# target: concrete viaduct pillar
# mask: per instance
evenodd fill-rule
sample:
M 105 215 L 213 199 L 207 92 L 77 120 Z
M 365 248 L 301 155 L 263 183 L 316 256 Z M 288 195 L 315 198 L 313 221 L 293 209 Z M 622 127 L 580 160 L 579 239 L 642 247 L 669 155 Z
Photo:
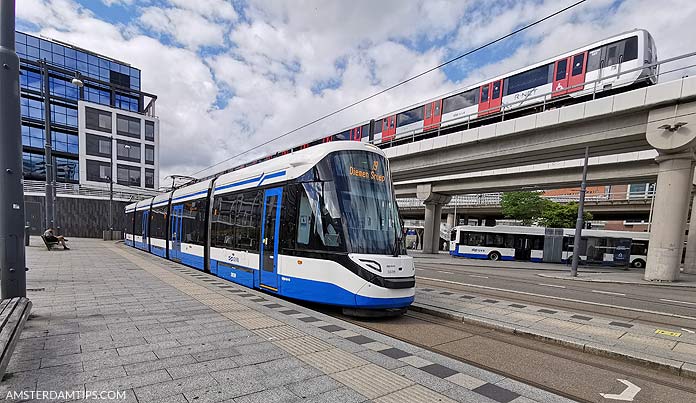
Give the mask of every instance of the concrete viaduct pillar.
M 455 218 L 455 214 L 451 213 L 450 212 L 447 216 L 447 227 L 450 229 L 454 227 L 456 219 Z
M 451 196 L 435 193 L 432 192 L 431 184 L 417 185 L 417 197 L 425 204 L 425 217 L 423 241 L 423 252 L 428 254 L 437 253 L 439 249 L 440 229 L 442 210 L 443 205 L 450 201 Z
M 684 265 L 684 273 L 692 274 L 696 274 L 696 192 L 694 195 L 691 207 L 691 216 L 689 222 L 689 229 L 688 233 L 686 253 Z
M 684 237 L 693 181 L 696 143 L 696 119 L 691 114 L 696 113 L 696 107 L 692 104 L 684 104 L 654 110 L 650 112 L 646 129 L 646 136 L 650 145 L 657 149 L 659 155 L 656 159 L 659 166 L 655 198 L 654 202 L 647 264 L 644 279 L 650 281 L 674 281 L 679 279 Z

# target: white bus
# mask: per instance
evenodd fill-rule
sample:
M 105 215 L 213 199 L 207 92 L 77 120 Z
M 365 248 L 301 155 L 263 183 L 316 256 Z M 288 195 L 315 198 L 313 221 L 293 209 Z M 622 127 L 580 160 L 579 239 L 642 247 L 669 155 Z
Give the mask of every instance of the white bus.
M 572 259 L 575 229 L 556 229 L 540 227 L 500 226 L 489 227 L 481 226 L 459 226 L 453 228 L 451 233 L 450 252 L 451 256 L 493 260 L 514 260 L 538 262 L 566 262 Z M 643 268 L 647 260 L 649 233 L 639 232 L 596 230 L 583 230 L 580 247 L 580 259 L 586 263 L 621 265 L 629 264 L 634 267 Z

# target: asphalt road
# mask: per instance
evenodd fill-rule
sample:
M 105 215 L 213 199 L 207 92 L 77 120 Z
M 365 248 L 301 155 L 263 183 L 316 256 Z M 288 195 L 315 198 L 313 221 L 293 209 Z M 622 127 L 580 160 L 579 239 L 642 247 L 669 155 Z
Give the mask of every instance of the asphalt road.
M 472 294 L 492 296 L 509 300 L 520 301 L 570 310 L 597 313 L 623 318 L 628 318 L 654 324 L 668 324 L 696 330 L 696 288 L 685 288 L 628 284 L 585 282 L 539 277 L 538 273 L 549 273 L 552 269 L 541 264 L 527 264 L 522 268 L 501 267 L 492 262 L 484 262 L 477 264 L 469 260 L 449 257 L 439 257 L 435 259 L 415 256 L 417 286 L 434 285 L 444 288 L 462 289 Z
M 371 329 L 472 364 L 579 401 L 602 402 L 612 402 L 618 400 L 606 399 L 601 394 L 620 394 L 627 388 L 619 379 L 627 380 L 641 389 L 632 401 L 637 402 L 696 402 L 696 380 L 680 377 L 666 372 L 647 368 L 615 359 L 587 354 L 560 346 L 467 324 L 442 319 L 423 314 L 410 312 L 404 316 L 398 318 L 371 320 L 346 317 L 334 312 L 336 316 Z

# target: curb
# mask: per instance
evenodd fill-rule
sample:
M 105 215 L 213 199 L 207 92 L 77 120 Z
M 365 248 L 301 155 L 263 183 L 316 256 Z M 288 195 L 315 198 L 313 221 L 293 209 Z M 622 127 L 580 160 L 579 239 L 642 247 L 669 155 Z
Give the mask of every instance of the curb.
M 684 362 L 656 356 L 637 351 L 630 351 L 622 350 L 609 346 L 572 338 L 562 335 L 538 332 L 534 330 L 515 326 L 507 323 L 441 308 L 414 303 L 408 309 L 442 318 L 485 327 L 511 334 L 519 335 L 563 346 L 594 355 L 620 359 L 655 369 L 664 370 L 676 375 L 687 378 L 696 379 L 696 365 Z
M 692 285 L 681 283 L 653 282 L 645 281 L 637 282 L 616 280 L 600 279 L 594 279 L 575 277 L 576 278 L 565 276 L 552 275 L 541 273 L 536 273 L 539 277 L 556 279 L 573 281 L 588 282 L 603 283 L 626 284 L 644 286 L 657 286 L 661 287 L 684 288 L 696 288 L 696 284 Z

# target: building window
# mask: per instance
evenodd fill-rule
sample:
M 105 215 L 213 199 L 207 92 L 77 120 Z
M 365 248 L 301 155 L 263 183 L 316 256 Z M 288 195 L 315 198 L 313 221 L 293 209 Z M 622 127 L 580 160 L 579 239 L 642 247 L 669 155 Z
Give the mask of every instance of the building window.
M 86 128 L 88 129 L 112 133 L 112 120 L 111 113 L 107 111 L 103 111 L 87 107 L 85 110 L 86 124 Z
M 56 180 L 62 182 L 79 182 L 79 165 L 78 160 L 69 158 L 58 157 L 54 157 L 54 163 Z
M 117 183 L 122 185 L 129 186 L 141 187 L 141 172 L 140 167 L 135 167 L 124 165 L 117 165 Z
M 111 139 L 106 137 L 88 134 L 86 136 L 86 153 L 89 155 L 105 157 L 111 157 L 112 153 L 112 143 Z
M 120 160 L 135 162 L 141 162 L 141 155 L 140 144 L 131 142 L 123 141 L 117 141 L 117 158 Z
M 111 176 L 111 167 L 110 163 L 103 162 L 91 160 L 86 160 L 87 176 L 88 181 L 102 182 L 106 182 L 108 183 Z
M 23 125 L 21 126 L 22 134 L 22 145 L 28 147 L 39 148 L 43 148 L 45 145 L 44 129 L 36 127 Z
M 78 87 L 72 84 L 72 83 L 61 78 L 49 77 L 49 86 L 51 95 L 77 101 L 79 93 Z
M 154 146 L 149 145 L 145 145 L 145 162 L 148 164 L 154 165 L 155 159 L 155 151 Z
M 58 130 L 51 130 L 52 142 L 52 146 L 55 151 L 59 151 L 74 154 L 78 154 L 78 136 L 74 134 L 69 133 Z
M 646 184 L 630 184 L 628 187 L 628 199 L 638 199 L 649 198 L 654 196 L 655 188 L 655 184 L 644 183 Z
M 39 92 L 41 91 L 42 84 L 41 75 L 40 73 L 28 70 L 20 70 L 20 85 L 22 89 L 31 90 Z
M 20 105 L 21 105 L 21 113 L 22 117 L 27 118 L 38 120 L 44 120 L 44 109 L 43 102 L 38 100 L 22 97 Z
M 102 89 L 94 88 L 90 86 L 84 86 L 84 97 L 87 101 L 108 106 L 111 105 L 111 99 L 110 92 L 106 90 Z
M 141 137 L 141 124 L 139 118 L 134 118 L 122 115 L 117 115 L 117 133 L 120 135 L 139 138 Z
M 155 185 L 154 177 L 155 173 L 156 172 L 152 169 L 145 169 L 145 187 L 154 189 Z
M 145 121 L 145 139 L 150 141 L 154 141 L 155 139 L 155 135 L 154 133 L 155 129 L 155 125 L 153 121 Z
M 76 128 L 78 124 L 77 110 L 70 107 L 55 104 L 51 104 L 51 123 L 65 126 L 74 127 Z
M 34 179 L 45 179 L 45 159 L 43 154 L 34 154 L 36 153 L 23 152 L 23 173 L 25 178 Z

